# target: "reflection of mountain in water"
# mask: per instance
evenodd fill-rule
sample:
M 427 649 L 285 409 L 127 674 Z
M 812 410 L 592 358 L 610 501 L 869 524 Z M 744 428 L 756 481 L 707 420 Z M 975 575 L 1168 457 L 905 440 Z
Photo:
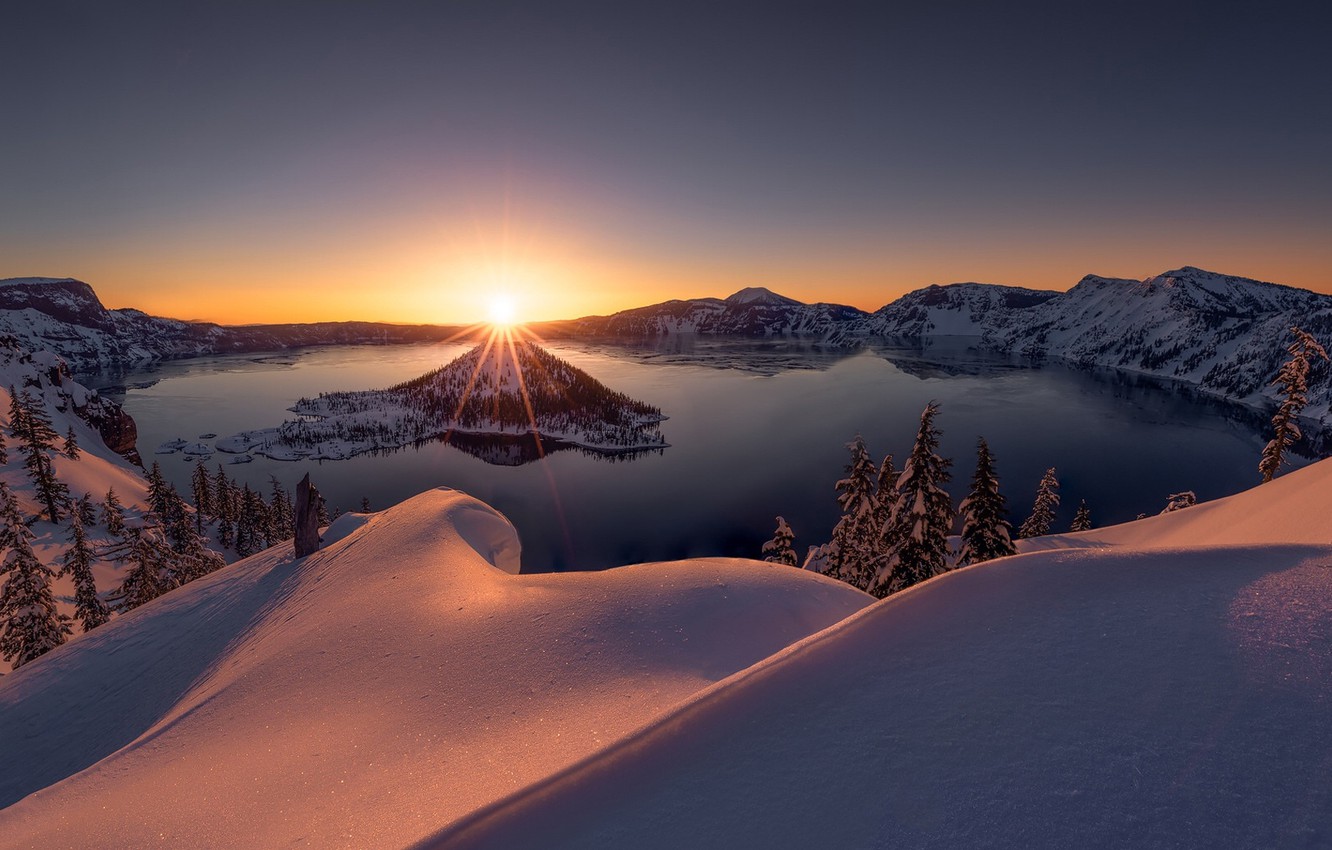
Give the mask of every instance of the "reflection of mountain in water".
M 465 434 L 456 432 L 441 437 L 440 441 L 489 464 L 503 466 L 520 466 L 558 452 L 573 451 L 582 455 L 609 462 L 631 461 L 647 454 L 660 454 L 664 449 L 647 449 L 636 451 L 609 453 L 590 450 L 577 445 L 557 440 L 539 440 L 531 434 L 514 436 Z
M 810 340 L 797 338 L 762 340 L 685 333 L 645 338 L 602 338 L 586 340 L 586 345 L 578 341 L 560 340 L 563 348 L 581 348 L 601 354 L 626 357 L 655 365 L 678 365 L 733 370 L 766 376 L 800 370 L 828 370 L 838 363 L 859 353 L 859 347 L 834 347 Z

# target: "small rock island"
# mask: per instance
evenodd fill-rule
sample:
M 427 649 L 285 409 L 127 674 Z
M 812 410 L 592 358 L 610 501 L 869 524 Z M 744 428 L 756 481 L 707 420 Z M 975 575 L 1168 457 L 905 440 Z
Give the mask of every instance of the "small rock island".
M 290 410 L 298 415 L 275 428 L 242 432 L 216 442 L 218 450 L 235 453 L 251 451 L 279 460 L 316 459 L 335 460 L 435 439 L 490 437 L 498 441 L 536 440 L 553 448 L 574 447 L 603 454 L 623 454 L 668 447 L 659 426 L 666 418 L 659 409 L 610 389 L 593 377 L 530 341 L 496 339 L 478 346 L 439 369 L 403 383 L 381 390 L 324 393 L 314 398 L 301 398 Z

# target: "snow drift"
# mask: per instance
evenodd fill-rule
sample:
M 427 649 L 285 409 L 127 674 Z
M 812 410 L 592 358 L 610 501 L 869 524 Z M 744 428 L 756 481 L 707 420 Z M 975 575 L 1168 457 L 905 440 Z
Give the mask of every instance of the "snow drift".
M 626 847 L 1316 847 L 1332 842 L 1332 594 L 1332 529 L 1324 521 L 1332 496 L 1332 461 L 1326 461 L 1235 497 L 1116 528 L 1032 542 L 1052 548 L 949 573 L 885 600 L 704 692 L 636 736 L 421 843 L 431 848 Z
M 486 804 L 560 770 L 623 737 L 697 691 L 843 618 L 873 600 L 845 585 L 789 568 L 723 558 L 640 565 L 606 572 L 519 576 L 517 534 L 498 513 L 461 493 L 436 489 L 376 515 L 342 517 L 327 533 L 325 549 L 296 561 L 286 546 L 275 547 L 171 593 L 70 642 L 0 681 L 0 806 L 0 847 L 173 846 L 404 846 Z

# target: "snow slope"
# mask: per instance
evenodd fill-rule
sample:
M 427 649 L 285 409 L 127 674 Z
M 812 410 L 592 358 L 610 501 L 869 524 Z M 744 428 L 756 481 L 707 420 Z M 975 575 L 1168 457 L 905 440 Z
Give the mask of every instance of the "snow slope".
M 432 848 L 791 847 L 1328 847 L 1332 836 L 1332 529 L 1325 520 L 1332 497 L 1332 461 L 1325 461 L 1238 496 L 1120 527 L 1035 542 L 1052 548 L 952 572 L 891 597 L 705 691 L 634 737 L 421 843 Z
M 550 775 L 612 743 L 693 693 L 862 608 L 871 598 L 823 577 L 755 562 L 720 559 L 641 565 L 604 572 L 518 576 L 517 534 L 498 513 L 461 493 L 436 489 L 378 514 L 344 516 L 327 532 L 325 549 L 298 562 L 279 546 L 179 589 L 61 647 L 0 681 L 0 806 L 0 847 L 142 847 L 404 846 L 502 796 Z

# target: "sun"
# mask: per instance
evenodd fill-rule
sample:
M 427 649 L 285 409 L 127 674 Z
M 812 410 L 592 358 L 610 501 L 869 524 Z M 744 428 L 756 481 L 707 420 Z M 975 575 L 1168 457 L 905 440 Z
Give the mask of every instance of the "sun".
M 489 303 L 488 310 L 490 322 L 494 325 L 501 326 L 509 326 L 516 323 L 516 304 L 512 296 L 500 295 L 492 298 Z

